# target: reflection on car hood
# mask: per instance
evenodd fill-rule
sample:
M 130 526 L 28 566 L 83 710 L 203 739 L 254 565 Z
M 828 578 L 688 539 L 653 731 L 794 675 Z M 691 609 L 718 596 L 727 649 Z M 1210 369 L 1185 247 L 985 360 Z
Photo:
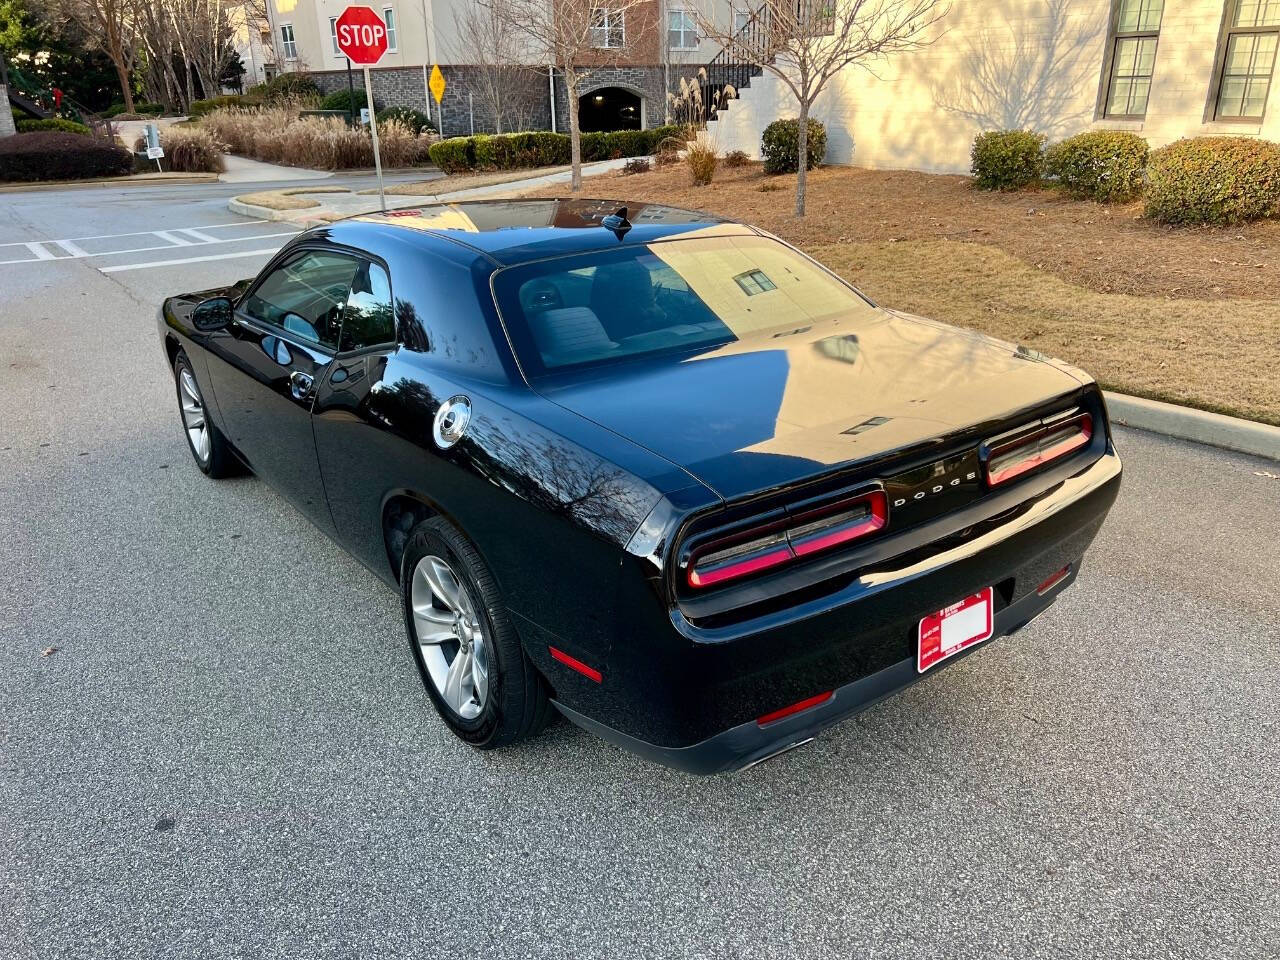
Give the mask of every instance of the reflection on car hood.
M 692 356 L 635 361 L 537 381 L 534 387 L 546 397 L 680 465 L 727 499 L 790 484 L 797 480 L 984 424 L 996 425 L 1054 397 L 1079 390 L 1081 382 L 1029 352 L 992 339 L 927 320 L 878 310 L 795 330 L 758 336 Z

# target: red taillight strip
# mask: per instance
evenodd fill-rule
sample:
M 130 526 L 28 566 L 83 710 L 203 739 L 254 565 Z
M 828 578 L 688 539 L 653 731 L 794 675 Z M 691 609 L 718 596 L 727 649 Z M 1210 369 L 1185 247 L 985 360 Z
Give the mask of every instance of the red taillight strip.
M 739 559 L 730 559 L 716 565 L 699 569 L 698 563 L 714 553 L 733 550 L 733 542 L 745 547 L 753 543 L 752 536 L 764 531 L 757 530 L 738 535 L 726 548 L 724 539 L 718 540 L 696 550 L 688 562 L 686 577 L 689 586 L 700 589 L 743 577 L 782 565 L 798 558 L 823 551 L 871 534 L 883 528 L 888 521 L 888 500 L 883 490 L 874 490 L 791 518 L 782 532 L 787 542 L 765 546 Z M 868 514 L 844 525 L 808 533 L 801 533 L 803 528 L 859 506 L 866 506 Z M 775 520 L 763 529 L 775 531 L 782 525 Z
M 834 696 L 834 691 L 828 691 L 800 701 L 776 711 L 763 715 L 756 720 L 757 724 L 761 727 L 817 706 L 830 700 Z
M 1053 460 L 1067 455 L 1087 445 L 1091 441 L 1093 430 L 1093 417 L 1087 413 L 1065 421 L 1044 426 L 1027 436 L 995 448 L 987 455 L 987 479 L 990 486 L 997 486 Z M 1045 437 L 1061 431 L 1072 426 L 1078 427 L 1078 432 L 1043 450 L 1037 450 L 1026 458 L 1004 468 L 993 471 L 990 466 L 992 461 L 1020 448 L 1037 442 Z
M 692 586 L 701 588 L 761 571 L 787 562 L 794 558 L 795 554 L 790 546 L 785 544 L 767 552 L 751 556 L 739 561 L 731 562 L 708 570 L 700 571 L 691 565 L 688 574 L 688 582 Z
M 552 657 L 575 671 L 587 677 L 597 683 L 602 683 L 602 673 L 568 654 L 554 647 L 548 646 L 549 651 Z
M 887 522 L 887 498 L 883 492 L 877 491 L 860 500 L 868 505 L 870 512 L 867 517 L 841 528 L 816 534 L 801 540 L 792 539 L 792 548 L 797 556 L 804 556 L 827 549 L 866 536 L 883 528 Z

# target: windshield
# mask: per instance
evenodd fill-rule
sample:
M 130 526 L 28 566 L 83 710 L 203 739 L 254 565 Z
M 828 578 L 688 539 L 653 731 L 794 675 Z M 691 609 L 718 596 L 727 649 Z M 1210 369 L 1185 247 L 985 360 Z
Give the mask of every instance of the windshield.
M 798 330 L 824 319 L 869 307 L 866 301 L 832 275 L 779 242 L 759 235 L 676 240 L 523 264 L 498 272 L 493 279 L 498 307 L 523 366 L 530 375 L 652 354 L 716 347 L 756 335 Z

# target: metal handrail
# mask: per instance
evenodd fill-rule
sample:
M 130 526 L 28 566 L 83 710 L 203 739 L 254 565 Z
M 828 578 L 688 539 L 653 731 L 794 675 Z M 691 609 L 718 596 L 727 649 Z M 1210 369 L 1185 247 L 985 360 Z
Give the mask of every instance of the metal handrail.
M 767 9 L 763 7 L 752 12 L 746 23 L 733 36 L 730 41 L 706 66 L 706 89 L 703 93 L 703 121 L 708 122 L 716 119 L 719 111 L 727 106 L 727 100 L 724 96 L 725 87 L 732 87 L 736 92 L 750 85 L 750 80 L 763 74 L 763 68 L 743 53 L 760 47 L 763 41 L 767 40 L 766 27 Z

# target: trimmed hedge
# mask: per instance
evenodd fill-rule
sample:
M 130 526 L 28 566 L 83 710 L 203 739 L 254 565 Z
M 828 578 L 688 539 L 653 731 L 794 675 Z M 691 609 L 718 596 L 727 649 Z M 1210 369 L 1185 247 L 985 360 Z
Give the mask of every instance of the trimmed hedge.
M 1118 202 L 1123 203 L 1136 199 L 1142 192 L 1149 152 L 1147 141 L 1130 132 L 1099 130 L 1080 134 L 1054 145 L 1046 151 L 1044 165 L 1045 173 L 1058 179 L 1070 194 L 1080 199 L 1091 199 L 1101 203 Z
M 264 105 L 264 100 L 261 96 L 238 95 L 223 95 L 214 98 L 192 101 L 189 107 L 188 114 L 190 118 L 195 119 L 203 116 L 216 109 L 225 108 L 252 108 Z
M 571 147 L 569 135 L 543 131 L 453 138 L 437 142 L 430 149 L 431 160 L 447 174 L 476 169 L 515 169 L 569 164 Z M 673 125 L 638 131 L 617 131 L 606 133 L 586 133 L 581 135 L 582 159 L 588 161 L 648 155 L 657 151 L 665 141 L 673 137 L 684 141 L 684 129 Z
M 164 113 L 166 107 L 162 104 L 136 101 L 134 105 L 133 115 L 142 116 L 157 116 Z M 126 113 L 126 105 L 120 102 L 113 102 L 102 115 L 107 118 L 112 118 Z
M 381 125 L 394 120 L 411 131 L 415 136 L 420 134 L 425 130 L 435 132 L 435 126 L 426 114 L 408 107 L 400 106 L 395 106 L 379 110 L 376 114 L 376 121 Z
M 1201 137 L 1181 140 L 1153 152 L 1149 160 L 1145 211 L 1147 216 L 1164 223 L 1179 224 L 1234 224 L 1277 215 L 1280 211 L 1280 145 L 1268 141 L 1242 137 Z
M 799 166 L 799 119 L 785 119 L 772 122 L 763 131 L 761 149 L 765 174 L 777 174 L 798 172 Z M 808 118 L 807 160 L 806 169 L 813 169 L 820 165 L 825 157 L 827 141 L 825 127 L 819 120 Z
M 357 113 L 367 106 L 367 96 L 363 89 L 350 90 L 341 89 L 324 96 L 319 105 L 319 109 L 328 110 L 338 110 Z M 375 111 L 382 109 L 375 98 L 374 103 Z
M 128 174 L 132 169 L 133 159 L 129 152 L 119 146 L 73 133 L 59 132 L 19 133 L 0 140 L 0 181 L 28 181 L 77 179 Z
M 991 190 L 1016 190 L 1040 179 L 1043 169 L 1043 150 L 1046 138 L 1041 134 L 1023 130 L 985 132 L 976 137 L 971 152 L 973 174 L 977 188 Z
M 55 117 L 44 119 L 26 118 L 16 121 L 16 133 L 58 132 L 62 132 L 88 136 L 92 132 L 86 125 L 62 118 Z

